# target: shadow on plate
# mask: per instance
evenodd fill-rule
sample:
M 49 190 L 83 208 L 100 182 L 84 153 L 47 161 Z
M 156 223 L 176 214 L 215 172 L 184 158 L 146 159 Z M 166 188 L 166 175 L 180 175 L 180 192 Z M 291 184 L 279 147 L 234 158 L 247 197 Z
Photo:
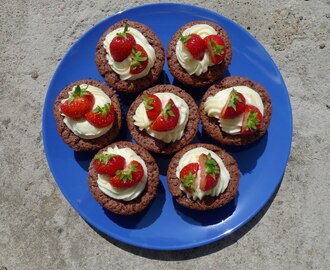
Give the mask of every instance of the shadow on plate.
M 220 208 L 206 211 L 200 211 L 189 209 L 184 207 L 179 204 L 173 198 L 173 203 L 175 207 L 175 209 L 177 213 L 182 219 L 188 223 L 196 225 L 206 226 L 220 223 L 225 220 L 232 215 L 236 208 L 237 200 L 237 199 L 239 195 L 238 193 L 237 196 L 230 202 L 224 206 Z
M 141 229 L 149 226 L 155 222 L 162 212 L 165 201 L 165 191 L 163 185 L 160 180 L 157 192 L 156 197 L 151 203 L 148 207 L 141 212 L 130 216 L 126 216 L 115 214 L 105 209 L 104 210 L 105 215 L 118 225 L 124 228 L 129 229 Z M 99 232 L 104 238 L 104 234 Z
M 74 151 L 74 157 L 77 162 L 80 166 L 82 168 L 86 171 L 88 172 L 88 169 L 91 161 L 97 152 L 97 151 L 79 152 Z

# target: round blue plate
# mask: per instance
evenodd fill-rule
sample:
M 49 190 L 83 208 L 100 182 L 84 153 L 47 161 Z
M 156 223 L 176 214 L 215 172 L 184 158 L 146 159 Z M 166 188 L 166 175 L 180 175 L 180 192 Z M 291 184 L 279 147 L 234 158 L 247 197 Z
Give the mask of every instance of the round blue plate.
M 248 222 L 267 202 L 281 181 L 289 157 L 292 134 L 292 114 L 286 86 L 278 69 L 269 55 L 259 42 L 245 30 L 232 21 L 212 11 L 190 5 L 170 4 L 151 4 L 126 10 L 104 20 L 96 25 L 81 37 L 70 49 L 62 60 L 53 77 L 46 96 L 43 114 L 43 137 L 45 151 L 50 169 L 59 187 L 66 198 L 78 213 L 90 224 L 107 235 L 123 242 L 144 248 L 164 250 L 186 249 L 206 244 L 224 237 Z M 241 148 L 224 147 L 237 160 L 241 175 L 238 195 L 235 200 L 220 209 L 204 212 L 197 212 L 184 209 L 174 202 L 168 189 L 165 176 L 170 157 L 155 156 L 161 172 L 161 183 L 155 200 L 148 209 L 134 216 L 124 217 L 112 214 L 102 208 L 94 199 L 89 190 L 87 176 L 88 166 L 95 153 L 76 153 L 64 143 L 57 132 L 52 110 L 54 100 L 62 88 L 73 81 L 85 78 L 91 78 L 103 81 L 94 62 L 95 47 L 103 32 L 111 25 L 125 18 L 145 23 L 159 36 L 165 48 L 176 30 L 189 21 L 206 19 L 219 24 L 228 32 L 233 46 L 233 58 L 226 76 L 237 75 L 249 78 L 262 84 L 269 92 L 273 107 L 273 116 L 267 133 L 262 139 L 250 146 Z M 179 85 L 170 74 L 165 62 L 164 71 L 159 83 L 171 83 Z M 124 113 L 136 95 L 120 95 Z M 205 89 L 194 89 L 183 87 L 194 96 L 198 103 Z M 213 142 L 200 130 L 194 142 Z M 125 124 L 119 140 L 132 140 Z

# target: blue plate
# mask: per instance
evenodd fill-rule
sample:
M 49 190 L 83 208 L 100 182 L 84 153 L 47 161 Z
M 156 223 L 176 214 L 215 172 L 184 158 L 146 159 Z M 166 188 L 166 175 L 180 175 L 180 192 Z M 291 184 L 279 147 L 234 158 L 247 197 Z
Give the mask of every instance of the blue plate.
M 150 249 L 169 250 L 185 249 L 203 245 L 222 238 L 239 228 L 251 219 L 267 202 L 281 181 L 289 157 L 292 135 L 292 114 L 286 86 L 278 69 L 269 55 L 259 42 L 246 31 L 234 22 L 212 11 L 190 5 L 170 4 L 151 4 L 130 9 L 119 13 L 100 22 L 81 37 L 70 49 L 62 60 L 53 77 L 46 96 L 43 114 L 43 137 L 45 151 L 50 169 L 59 187 L 66 198 L 78 213 L 90 224 L 107 235 L 128 244 Z M 62 88 L 73 81 L 85 78 L 91 78 L 103 81 L 94 62 L 95 47 L 103 32 L 111 25 L 124 18 L 138 21 L 146 24 L 160 37 L 165 49 L 175 31 L 184 24 L 193 20 L 210 20 L 222 26 L 229 34 L 233 47 L 233 58 L 226 75 L 237 75 L 247 77 L 262 84 L 268 91 L 271 97 L 273 108 L 273 116 L 267 133 L 262 139 L 250 146 L 237 149 L 237 148 L 224 147 L 236 158 L 241 174 L 241 179 L 237 198 L 226 206 L 219 209 L 201 213 L 184 209 L 174 202 L 168 189 L 165 176 L 170 157 L 155 156 L 161 172 L 161 183 L 155 200 L 148 209 L 139 214 L 129 217 L 121 217 L 105 211 L 94 199 L 89 191 L 87 177 L 88 166 L 94 153 L 76 153 L 64 144 L 57 132 L 52 110 L 54 100 Z M 174 81 L 165 63 L 164 72 L 159 83 L 178 83 Z M 134 96 L 120 94 L 124 112 L 126 112 Z M 183 87 L 199 101 L 205 89 L 191 89 Z M 194 142 L 213 142 L 200 130 Z M 125 124 L 119 140 L 132 140 Z

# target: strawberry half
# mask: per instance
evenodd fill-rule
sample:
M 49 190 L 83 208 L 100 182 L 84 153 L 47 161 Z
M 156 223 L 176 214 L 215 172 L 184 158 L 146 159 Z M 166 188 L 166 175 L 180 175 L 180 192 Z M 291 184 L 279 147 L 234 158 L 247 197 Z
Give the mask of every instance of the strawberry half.
M 85 90 L 89 87 L 84 88 L 86 89 L 80 89 L 82 88 L 78 85 L 77 85 L 74 90 L 74 91 L 69 94 L 69 98 L 63 103 L 60 105 L 60 109 L 62 113 L 63 113 L 67 116 L 73 118 L 82 118 L 87 112 L 91 111 L 94 105 L 95 100 L 93 94 L 88 91 Z
M 243 113 L 245 108 L 246 101 L 244 96 L 240 93 L 233 89 L 230 94 L 227 101 L 220 114 L 221 118 L 227 119 L 234 118 Z
M 122 170 L 118 171 L 117 171 L 115 176 L 109 179 L 109 183 L 114 187 L 123 189 L 132 187 L 139 183 L 142 179 L 144 172 L 142 165 L 138 162 L 134 160 L 129 163 L 127 167 Z
M 132 61 L 130 67 L 130 74 L 138 74 L 140 73 L 147 67 L 148 63 L 148 56 L 146 52 L 142 46 L 138 44 L 137 44 L 133 47 L 132 54 Z
M 114 112 L 114 108 L 113 104 L 106 104 L 102 107 L 98 106 L 92 111 L 88 112 L 85 116 L 88 122 L 97 128 L 101 128 L 106 127 L 113 123 L 114 121 L 115 116 Z
M 199 168 L 199 164 L 197 163 L 190 163 L 185 166 L 184 166 L 180 172 L 180 180 L 182 184 L 187 192 L 192 193 L 196 190 L 195 184 L 195 180 L 197 176 L 197 173 Z
M 162 105 L 161 101 L 156 95 L 152 94 L 147 94 L 143 96 L 143 101 L 146 111 L 147 115 L 149 120 L 154 121 L 162 111 Z
M 172 99 L 169 99 L 169 100 L 165 107 L 161 112 L 161 113 L 151 125 L 151 129 L 155 130 L 156 131 L 168 131 L 174 129 L 178 123 L 180 114 L 179 110 L 174 103 Z
M 211 59 L 214 64 L 218 64 L 223 61 L 224 57 L 225 59 L 226 49 L 225 44 L 222 38 L 218 35 L 209 35 L 204 38 L 205 45 L 210 55 Z
M 180 38 L 180 40 L 188 50 L 193 57 L 197 60 L 199 60 L 199 61 L 203 59 L 205 51 L 205 44 L 203 40 L 199 35 L 195 34 L 190 34 L 186 36 L 183 36 L 181 33 Z
M 117 33 L 117 36 L 113 38 L 110 44 L 110 52 L 113 59 L 118 62 L 122 62 L 125 59 L 131 54 L 133 47 L 136 43 L 135 39 L 134 38 L 131 34 L 127 33 L 128 29 L 128 25 L 126 24 L 125 23 L 124 31 L 120 33 Z
M 219 166 L 216 161 L 212 158 L 210 152 L 208 155 L 204 154 L 201 154 L 199 158 L 200 174 L 200 189 L 205 192 L 214 187 L 218 183 L 220 174 L 220 170 Z
M 125 158 L 119 155 L 110 154 L 104 153 L 95 156 L 93 160 L 93 165 L 97 173 L 102 174 L 104 174 L 110 176 L 115 176 L 116 172 L 122 170 L 125 166 Z
M 262 123 L 263 119 L 262 115 L 259 109 L 256 107 L 252 105 L 246 105 L 245 107 L 242 125 L 241 130 L 241 134 L 244 135 L 248 135 L 257 131 Z

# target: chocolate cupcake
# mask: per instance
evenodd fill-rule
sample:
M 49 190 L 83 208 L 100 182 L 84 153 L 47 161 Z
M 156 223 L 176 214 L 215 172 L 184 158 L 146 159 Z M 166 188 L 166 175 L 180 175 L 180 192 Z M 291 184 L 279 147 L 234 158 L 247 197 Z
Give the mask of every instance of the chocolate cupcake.
M 231 61 L 232 55 L 232 46 L 227 32 L 220 26 L 213 22 L 207 21 L 192 21 L 181 27 L 173 36 L 168 46 L 167 55 L 168 67 L 175 79 L 186 85 L 197 87 L 199 87 L 211 84 L 223 76 L 227 69 Z
M 191 142 L 197 133 L 199 120 L 198 108 L 194 100 L 190 95 L 180 88 L 172 85 L 156 85 L 138 96 L 134 102 L 130 106 L 127 116 L 127 121 L 128 127 L 134 140 L 139 144 L 150 151 L 162 154 L 169 154 L 178 151 Z
M 167 180 L 170 191 L 176 202 L 183 206 L 188 208 L 203 211 L 218 208 L 228 203 L 236 196 L 238 189 L 240 175 L 235 159 L 223 150 L 211 144 L 193 144 L 186 147 L 174 155 L 169 165 L 167 173 Z
M 207 134 L 222 144 L 238 145 L 237 146 L 249 144 L 261 138 L 266 132 L 271 120 L 272 108 L 270 97 L 267 91 L 259 84 L 249 79 L 235 76 L 225 78 L 217 84 L 211 86 L 203 96 L 200 106 L 200 112 L 203 128 Z
M 121 127 L 122 117 L 120 104 L 116 94 L 112 89 L 96 80 L 85 79 L 74 82 L 64 88 L 57 97 L 54 103 L 53 111 L 58 133 L 62 138 L 65 143 L 76 151 L 88 151 L 100 149 L 113 141 L 119 133 Z
M 131 215 L 139 212 L 146 208 L 155 197 L 159 180 L 159 172 L 158 167 L 153 157 L 142 147 L 133 143 L 124 141 L 120 141 L 112 144 L 100 150 L 95 156 L 90 165 L 89 170 L 88 179 L 90 190 L 96 201 L 102 205 L 106 209 L 114 213 L 122 215 Z
M 108 84 L 117 90 L 128 93 L 138 92 L 154 85 L 157 81 L 163 69 L 164 61 L 164 49 L 159 39 L 151 29 L 142 23 L 131 21 L 126 19 L 116 23 L 106 30 L 98 42 L 96 48 L 95 60 L 98 70 Z

